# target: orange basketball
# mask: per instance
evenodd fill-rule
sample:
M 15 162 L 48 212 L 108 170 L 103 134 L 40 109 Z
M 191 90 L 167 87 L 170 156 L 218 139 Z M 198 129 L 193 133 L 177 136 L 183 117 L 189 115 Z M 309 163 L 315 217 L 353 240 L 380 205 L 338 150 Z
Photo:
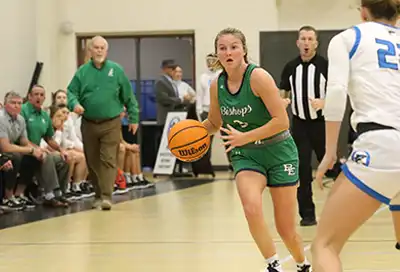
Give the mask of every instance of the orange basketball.
M 188 162 L 192 162 L 201 159 L 207 152 L 210 146 L 210 138 L 206 129 L 202 123 L 196 120 L 186 119 L 188 120 L 183 120 L 173 125 L 168 134 L 168 146 L 172 154 L 177 158 L 182 161 Z

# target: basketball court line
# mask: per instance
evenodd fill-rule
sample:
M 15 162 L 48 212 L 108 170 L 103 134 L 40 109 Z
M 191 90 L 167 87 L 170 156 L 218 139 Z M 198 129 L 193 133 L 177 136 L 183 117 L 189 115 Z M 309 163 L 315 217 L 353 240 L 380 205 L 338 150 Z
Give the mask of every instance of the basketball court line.
M 281 264 L 287 263 L 288 261 L 292 260 L 292 256 L 290 255 L 289 255 L 282 259 L 281 260 Z M 388 209 L 388 206 L 386 205 L 377 210 L 374 214 L 374 216 L 382 212 L 387 209 Z M 369 271 L 362 270 L 362 272 L 367 272 L 371 271 L 375 272 L 380 271 L 393 271 L 398 272 L 400 271 L 394 270 L 367 270 Z M 309 251 L 311 247 L 311 244 L 309 244 L 305 246 L 304 249 L 305 252 Z M 361 272 L 361 270 L 345 270 L 348 271 L 359 271 Z

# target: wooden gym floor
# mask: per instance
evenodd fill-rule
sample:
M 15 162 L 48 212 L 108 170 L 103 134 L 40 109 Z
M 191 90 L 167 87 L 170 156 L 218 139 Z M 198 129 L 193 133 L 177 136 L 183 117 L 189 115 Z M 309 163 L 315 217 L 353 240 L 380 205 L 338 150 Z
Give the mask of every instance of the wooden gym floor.
M 81 272 L 124 271 L 153 272 L 212 272 L 216 271 L 239 272 L 259 272 L 263 265 L 263 261 L 249 234 L 235 186 L 226 174 L 220 174 L 214 182 L 207 179 L 191 180 L 159 181 L 153 192 L 139 192 L 131 191 L 127 199 L 119 199 L 111 212 L 104 212 L 88 209 L 89 202 L 84 206 L 72 208 L 68 211 L 49 214 L 44 210 L 34 212 L 30 215 L 28 211 L 12 217 L 1 216 L 0 247 L 0 271 Z M 369 222 L 356 233 L 345 248 L 342 255 L 345 271 L 375 272 L 382 271 L 400 271 L 400 253 L 394 249 L 394 234 L 391 223 L 390 213 L 386 207 L 382 207 Z M 279 255 L 287 271 L 295 271 L 295 266 L 274 229 L 270 196 L 266 191 L 264 207 L 267 219 L 277 245 Z M 315 227 L 299 228 L 298 228 L 305 241 L 305 246 L 309 257 L 309 244 L 315 233 Z M 316 204 L 320 213 L 328 191 L 314 190 Z

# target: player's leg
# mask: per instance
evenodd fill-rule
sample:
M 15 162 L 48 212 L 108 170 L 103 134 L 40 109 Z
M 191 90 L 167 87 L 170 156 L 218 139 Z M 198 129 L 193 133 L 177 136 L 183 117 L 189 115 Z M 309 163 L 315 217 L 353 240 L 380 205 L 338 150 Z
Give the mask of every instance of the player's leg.
M 344 245 L 351 235 L 366 221 L 374 214 L 381 204 L 380 202 L 355 186 L 342 172 L 338 178 L 339 182 L 334 184 L 335 192 L 331 194 L 326 203 L 322 212 L 316 235 L 311 247 L 312 257 L 313 271 L 320 272 L 337 272 L 342 271 L 341 261 L 339 255 Z
M 378 130 L 360 135 L 353 145 L 353 151 L 343 168 L 342 174 L 340 174 L 328 199 L 321 216 L 320 222 L 312 248 L 314 270 L 318 272 L 321 271 L 331 272 L 342 271 L 339 255 L 344 245 L 351 235 L 367 220 L 372 216 L 382 203 L 389 204 L 400 190 L 398 180 L 400 165 L 398 154 L 400 151 L 397 147 L 400 140 L 400 133 L 394 130 Z
M 125 151 L 126 153 L 124 163 L 124 169 L 123 167 L 124 173 L 129 174 L 129 176 L 133 175 L 132 169 L 133 161 L 133 152 L 129 151 Z
M 393 210 L 392 215 L 394 226 L 396 238 L 396 249 L 400 250 L 400 210 L 396 211 L 394 211 Z
M 276 228 L 285 245 L 289 251 L 296 263 L 299 271 L 307 271 L 305 266 L 310 266 L 310 265 L 305 256 L 303 243 L 302 239 L 296 230 L 297 198 L 296 199 L 297 191 L 297 186 L 291 185 L 293 186 L 277 187 L 270 187 L 270 191 L 274 207 L 274 213 Z
M 119 144 L 119 149 L 117 161 L 117 166 L 119 169 L 123 169 L 124 168 L 126 153 L 126 149 L 124 144 L 122 143 Z
M 262 196 L 263 192 L 266 187 L 266 177 L 262 170 L 258 170 L 259 166 L 254 166 L 252 162 L 244 160 L 238 160 L 232 159 L 233 167 L 236 173 L 236 182 L 238 191 L 250 232 L 262 255 L 265 259 L 267 263 L 267 266 L 272 266 L 276 270 L 265 270 L 268 271 L 281 271 L 281 268 L 275 246 L 269 231 L 267 227 L 263 213 L 262 204 Z M 243 168 L 247 170 L 239 170 Z
M 395 248 L 399 250 L 400 250 L 400 191 L 392 200 L 390 204 L 390 209 L 392 213 L 392 216 L 395 233 L 396 239 L 396 243 Z
M 263 160 L 268 162 L 266 166 L 268 169 L 267 181 L 273 202 L 275 221 L 277 231 L 291 254 L 297 265 L 297 270 L 301 272 L 306 272 L 311 271 L 311 266 L 305 256 L 303 243 L 302 239 L 296 230 L 297 188 L 299 178 L 298 169 L 299 163 L 297 150 L 293 140 L 291 138 L 269 147 L 263 153 Z

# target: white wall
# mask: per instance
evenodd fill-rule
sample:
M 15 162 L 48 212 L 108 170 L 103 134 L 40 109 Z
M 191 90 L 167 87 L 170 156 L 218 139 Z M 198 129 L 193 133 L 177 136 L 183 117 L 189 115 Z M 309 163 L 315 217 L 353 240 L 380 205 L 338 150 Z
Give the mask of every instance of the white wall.
M 0 3 L 0 31 L 3 38 L 0 44 L 1 59 L 0 66 L 0 101 L 3 102 L 4 95 L 7 91 L 12 90 L 25 93 L 27 92 L 34 69 L 36 60 L 36 53 L 37 44 L 35 19 L 36 21 L 35 1 L 29 0 L 2 0 Z
M 290 30 L 297 29 L 303 25 L 311 25 L 323 30 L 346 28 L 360 22 L 360 17 L 357 9 L 356 0 L 338 0 L 334 1 L 328 0 L 281 0 L 281 1 L 278 7 L 279 17 L 278 22 L 280 30 Z
M 213 40 L 219 30 L 229 26 L 237 27 L 243 30 L 249 40 L 250 55 L 254 61 L 258 61 L 259 30 L 277 29 L 277 19 L 275 3 L 263 0 L 253 0 L 257 5 L 231 5 L 227 7 L 226 3 L 222 1 L 203 0 L 200 5 L 194 6 L 194 1 L 176 0 L 172 6 L 170 1 L 149 0 L 143 1 L 117 0 L 112 4 L 107 0 L 70 0 L 60 2 L 61 19 L 73 22 L 74 31 L 78 33 L 113 32 L 130 33 L 134 32 L 155 31 L 195 30 L 196 70 L 200 74 L 204 69 L 204 58 L 206 54 L 213 50 Z M 66 45 L 60 45 L 65 53 L 69 52 L 62 61 L 64 66 L 59 71 L 63 70 L 63 75 L 60 75 L 60 84 L 66 85 L 74 71 L 76 59 L 69 54 L 74 54 L 76 49 L 70 45 L 74 37 L 70 36 Z

